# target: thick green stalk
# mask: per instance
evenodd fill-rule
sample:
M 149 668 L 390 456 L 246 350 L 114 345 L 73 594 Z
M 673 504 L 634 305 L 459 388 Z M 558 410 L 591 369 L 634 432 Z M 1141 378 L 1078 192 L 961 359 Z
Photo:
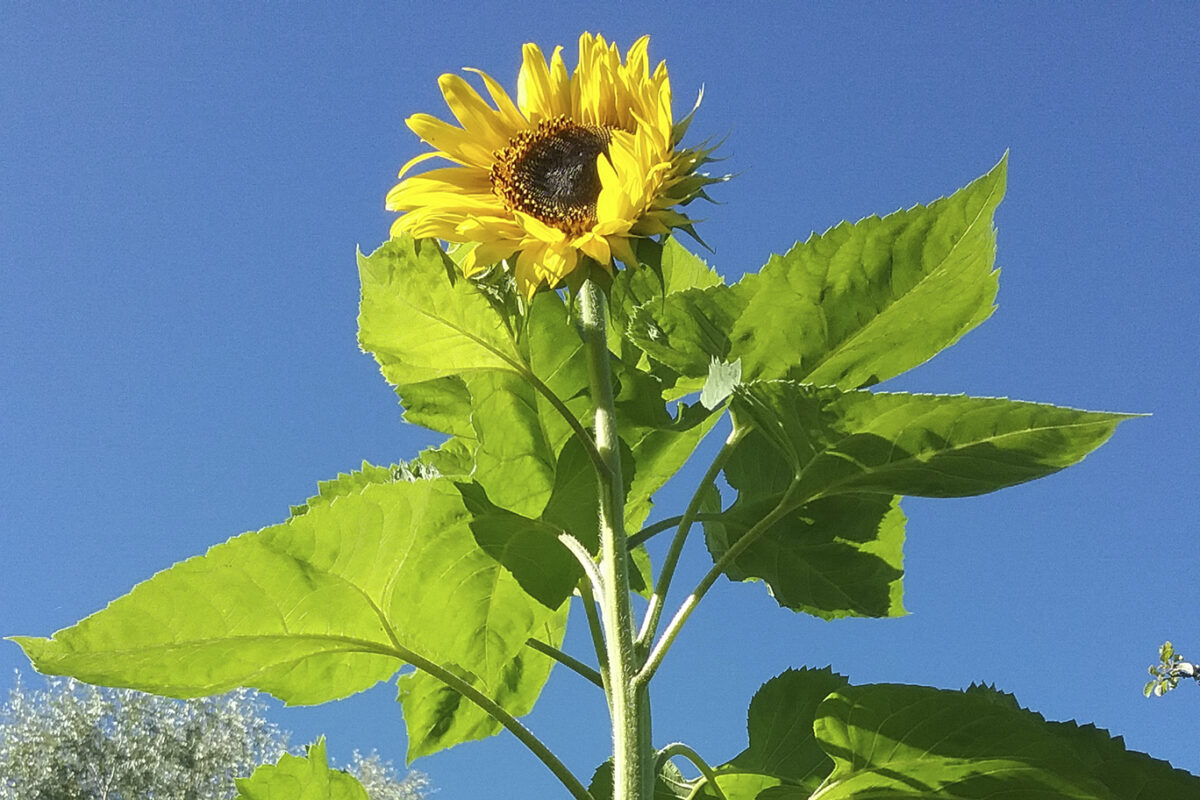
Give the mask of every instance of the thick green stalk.
M 601 555 L 601 616 L 605 631 L 607 684 L 613 733 L 613 760 L 614 800 L 651 800 L 653 788 L 652 755 L 648 689 L 634 682 L 639 667 L 634 646 L 634 621 L 630 598 L 628 547 L 624 527 L 624 496 L 610 363 L 606 332 L 607 304 L 603 292 L 592 279 L 584 280 L 579 297 L 582 333 L 588 364 L 591 391 L 595 412 L 595 443 L 605 468 L 598 470 Z

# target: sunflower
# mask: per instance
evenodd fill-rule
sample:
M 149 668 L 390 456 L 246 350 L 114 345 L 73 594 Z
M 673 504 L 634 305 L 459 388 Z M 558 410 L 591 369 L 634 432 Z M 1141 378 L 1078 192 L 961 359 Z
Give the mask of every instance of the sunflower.
M 647 36 L 636 41 L 622 59 L 618 47 L 586 32 L 579 39 L 579 59 L 574 73 L 569 75 L 558 46 L 548 62 L 537 44 L 525 44 L 515 103 L 499 83 L 481 70 L 468 69 L 481 79 L 493 103 L 489 104 L 461 75 L 442 74 L 438 85 L 461 128 L 423 113 L 408 118 L 407 125 L 434 150 L 414 157 L 400 169 L 399 182 L 387 195 L 386 208 L 404 213 L 392 224 L 392 236 L 403 233 L 458 243 L 474 243 L 461 262 L 468 277 L 508 259 L 521 293 L 528 298 L 542 286 L 557 287 L 588 258 L 611 272 L 614 258 L 634 267 L 633 238 L 665 234 L 675 227 L 691 231 L 692 220 L 674 209 L 704 194 L 704 186 L 719 180 L 696 171 L 710 160 L 711 148 L 680 148 L 691 114 L 676 124 L 672 115 L 670 82 L 664 61 L 650 71 Z M 436 157 L 456 164 L 405 177 L 413 167 Z

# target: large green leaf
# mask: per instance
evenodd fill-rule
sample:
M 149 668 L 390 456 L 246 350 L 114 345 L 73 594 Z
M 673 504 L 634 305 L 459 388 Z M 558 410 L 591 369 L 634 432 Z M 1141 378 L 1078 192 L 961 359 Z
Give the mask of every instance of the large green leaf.
M 751 700 L 747 720 L 749 747 L 729 762 L 717 768 L 718 784 L 728 800 L 752 800 L 769 787 L 784 785 L 794 787 L 801 793 L 814 792 L 833 769 L 833 762 L 817 743 L 812 723 L 819 705 L 828 695 L 847 686 L 847 679 L 827 668 L 819 670 L 804 668 L 788 670 L 764 684 Z M 705 797 L 716 797 L 714 792 L 706 790 Z
M 403 235 L 386 243 L 368 256 L 359 255 L 359 268 L 362 291 L 359 320 L 359 342 L 364 351 L 373 353 L 388 381 L 399 387 L 443 377 L 483 370 L 515 371 L 523 359 L 513 335 L 490 302 L 471 282 L 456 276 L 457 269 L 434 240 L 415 240 Z
M 786 255 L 772 257 L 759 273 L 747 275 L 733 288 L 745 306 L 732 330 L 729 360 L 741 358 L 745 379 L 788 378 L 852 389 L 882 381 L 926 361 L 990 315 L 997 287 L 993 214 L 1005 191 L 1006 158 L 987 174 L 947 198 L 879 218 L 870 216 L 856 223 L 843 223 L 792 248 Z
M 495 719 L 448 686 L 430 675 L 419 671 L 400 676 L 398 698 L 403 708 L 408 738 L 407 761 L 465 742 L 486 738 L 500 731 L 501 726 Z M 497 681 L 490 687 L 475 674 L 452 666 L 450 670 L 477 688 L 485 689 L 489 696 L 514 716 L 524 715 L 532 709 L 554 663 L 550 658 L 527 647 L 510 661 Z M 561 647 L 569 606 L 565 604 L 529 632 L 529 636 L 555 647 Z
M 834 759 L 834 769 L 812 800 L 879 800 L 883 798 L 946 798 L 950 800 L 983 800 L 1005 796 L 1033 800 L 1182 800 L 1200 797 L 1200 779 L 1125 747 L 1095 727 L 1046 722 L 1042 716 L 1020 708 L 1008 697 L 989 690 L 951 691 L 904 685 L 874 685 L 839 689 L 819 706 L 813 728 L 821 747 Z M 809 793 L 780 787 L 760 795 L 763 800 L 808 799 Z
M 758 381 L 736 388 L 732 405 L 737 424 L 750 429 L 726 466 L 725 476 L 739 496 L 720 521 L 706 524 L 706 537 L 714 560 L 726 559 L 725 574 L 733 580 L 763 579 L 780 605 L 826 618 L 850 615 L 895 616 L 903 614 L 901 577 L 905 519 L 897 503 L 897 495 L 962 496 L 985 493 L 1049 474 L 1078 461 L 1106 440 L 1126 415 L 1085 411 L 1000 399 L 842 391 L 787 381 Z M 772 514 L 775 521 L 764 527 L 758 524 Z
M 447 479 L 374 484 L 316 507 L 286 523 L 238 537 L 156 575 L 98 613 L 48 639 L 17 637 L 39 672 L 71 675 L 92 683 L 135 688 L 180 697 L 219 693 L 238 686 L 258 687 L 292 704 L 313 704 L 343 697 L 388 678 L 401 666 L 402 647 L 438 663 L 471 673 L 478 689 L 519 709 L 526 709 L 540 692 L 546 673 L 544 665 L 514 673 L 514 659 L 545 659 L 525 652 L 527 638 L 544 630 L 555 614 L 524 592 L 516 580 L 478 546 L 469 528 L 469 514 L 456 487 Z
M 588 368 L 582 340 L 564 302 L 556 293 L 542 292 L 535 296 L 530 306 L 524 336 L 528 344 L 530 369 L 552 394 L 561 400 L 568 413 L 586 425 L 592 409 L 589 388 Z M 574 432 L 559 410 L 555 409 L 545 395 L 537 394 L 535 398 L 539 415 L 549 449 L 557 454 Z
M 318 482 L 318 494 L 308 499 L 305 504 L 291 507 L 292 516 L 298 516 L 307 512 L 311 508 L 327 504 L 337 497 L 360 492 L 366 486 L 377 483 L 388 483 L 401 478 L 402 468 L 398 463 L 388 466 L 373 465 L 364 460 L 360 469 L 349 473 L 339 473 L 335 479 Z
M 828 495 L 866 492 L 941 497 L 978 495 L 1041 477 L 1076 463 L 1110 437 L 1118 423 L 1132 415 L 1089 411 L 1003 399 L 960 396 L 848 392 L 785 381 L 766 381 L 745 385 L 734 391 L 733 410 L 740 422 L 754 427 L 780 453 L 794 475 L 791 493 L 797 505 Z
M 396 389 L 405 410 L 405 421 L 445 434 L 473 439 L 474 435 L 470 420 L 471 408 L 471 394 L 460 375 L 450 375 L 417 383 L 406 384 Z
M 758 579 L 765 581 L 774 600 L 784 607 L 827 619 L 849 616 L 894 617 L 905 614 L 902 602 L 902 567 L 905 518 L 895 496 L 864 494 L 828 497 L 816 500 L 792 511 L 769 528 L 725 567 L 725 576 L 738 581 Z M 743 506 L 741 497 L 718 524 L 705 524 L 707 542 L 714 560 L 719 560 L 742 535 L 769 511 L 774 501 Z
M 721 416 L 702 407 L 699 403 L 681 404 L 674 418 L 666 416 L 656 423 L 647 421 L 641 424 L 626 419 L 619 408 L 617 415 L 622 438 L 630 448 L 634 469 L 627 495 L 626 524 L 631 533 L 648 517 L 652 506 L 652 498 L 685 464 L 705 436 L 710 432 Z
M 474 477 L 487 491 L 493 502 L 516 513 L 533 517 L 539 514 L 549 498 L 554 484 L 557 453 L 547 435 L 544 415 L 540 412 L 535 390 L 524 378 L 511 373 L 490 372 L 472 375 L 467 382 L 472 398 L 472 421 L 476 437 Z
M 549 608 L 556 609 L 572 594 L 583 573 L 581 565 L 557 536 L 567 528 L 547 521 L 531 519 L 499 507 L 491 502 L 482 486 L 474 483 L 461 482 L 456 484 L 471 515 L 470 527 L 479 545 L 498 562 L 511 572 L 527 593 Z M 591 538 L 580 541 L 594 554 L 598 549 L 598 537 L 593 529 Z M 593 501 L 585 510 L 589 510 L 593 528 L 595 527 L 596 507 L 594 500 L 597 493 L 593 487 L 591 494 Z M 589 485 L 595 487 L 596 479 L 588 464 Z M 559 470 L 560 477 L 569 470 Z
M 235 780 L 238 792 L 237 800 L 369 800 L 368 794 L 356 778 L 346 772 L 329 768 L 327 760 L 325 742 L 323 737 L 307 748 L 306 756 L 283 755 L 277 763 L 259 766 L 249 778 L 239 778 Z

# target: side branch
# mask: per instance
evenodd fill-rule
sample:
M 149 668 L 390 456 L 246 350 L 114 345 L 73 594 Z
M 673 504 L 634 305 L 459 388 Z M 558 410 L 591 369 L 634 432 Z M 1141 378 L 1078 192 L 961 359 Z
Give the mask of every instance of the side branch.
M 638 647 L 644 647 L 655 635 L 666 598 L 680 556 L 692 525 L 698 513 L 706 490 L 713 484 L 730 456 L 749 429 L 735 426 L 722 448 L 714 458 L 706 473 L 699 483 L 684 513 L 680 519 L 678 527 L 664 560 L 660 575 L 650 599 L 636 643 Z
M 654 537 L 663 532 L 672 528 L 677 528 L 684 518 L 683 514 L 660 520 L 644 527 L 636 533 L 632 534 L 627 538 L 630 549 L 641 546 Z M 722 513 L 702 513 L 694 514 L 692 522 L 720 522 L 724 524 L 730 524 Z
M 602 689 L 604 688 L 603 680 L 599 672 L 558 648 L 531 637 L 526 642 L 527 646 L 557 661 Z
M 699 755 L 693 748 L 681 742 L 676 742 L 668 745 L 659 751 L 656 773 L 660 773 L 663 763 L 673 757 L 678 756 L 685 758 L 701 772 L 702 777 L 688 796 L 693 798 L 706 783 L 710 785 L 720 800 L 727 800 L 726 795 L 717 783 L 715 772 Z
M 635 680 L 640 685 L 644 685 L 651 679 L 681 628 L 699 602 L 733 560 L 758 539 L 772 526 L 795 507 L 792 497 L 796 485 L 794 481 L 773 509 L 746 532 L 714 565 L 684 600 L 655 644 Z
M 396 644 L 394 655 L 433 676 L 475 704 L 512 733 L 544 763 L 576 800 L 595 800 L 584 785 L 543 742 L 519 721 L 490 698 L 449 670 L 409 649 Z
M 458 676 L 441 665 L 402 645 L 393 627 L 380 607 L 371 599 L 367 597 L 391 643 L 391 648 L 379 647 L 380 652 L 385 652 L 422 670 L 445 684 L 473 703 L 507 729 L 533 753 L 558 779 L 576 800 L 595 800 L 583 784 L 552 751 L 549 747 L 500 705 Z

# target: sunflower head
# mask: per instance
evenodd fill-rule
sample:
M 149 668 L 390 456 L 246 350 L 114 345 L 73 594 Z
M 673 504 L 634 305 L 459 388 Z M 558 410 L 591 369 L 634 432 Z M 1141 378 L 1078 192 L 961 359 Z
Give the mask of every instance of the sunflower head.
M 473 245 L 461 263 L 468 277 L 508 258 L 521 291 L 527 298 L 541 287 L 558 287 L 587 259 L 610 271 L 615 259 L 634 266 L 633 238 L 665 234 L 675 227 L 690 230 L 693 221 L 676 209 L 704 193 L 704 187 L 719 180 L 696 172 L 710 160 L 711 149 L 680 147 L 690 116 L 676 124 L 672 114 L 670 81 L 664 61 L 650 69 L 647 37 L 640 38 L 624 55 L 602 37 L 584 33 L 579 40 L 579 63 L 569 75 L 559 46 L 548 61 L 536 44 L 525 44 L 515 103 L 498 81 L 476 69 L 491 103 L 459 75 L 443 75 L 438 82 L 457 126 L 423 113 L 407 119 L 408 126 L 434 150 L 417 155 L 401 168 L 398 184 L 387 194 L 387 209 L 402 212 L 391 231 Z M 408 176 L 416 164 L 438 157 L 454 164 Z

